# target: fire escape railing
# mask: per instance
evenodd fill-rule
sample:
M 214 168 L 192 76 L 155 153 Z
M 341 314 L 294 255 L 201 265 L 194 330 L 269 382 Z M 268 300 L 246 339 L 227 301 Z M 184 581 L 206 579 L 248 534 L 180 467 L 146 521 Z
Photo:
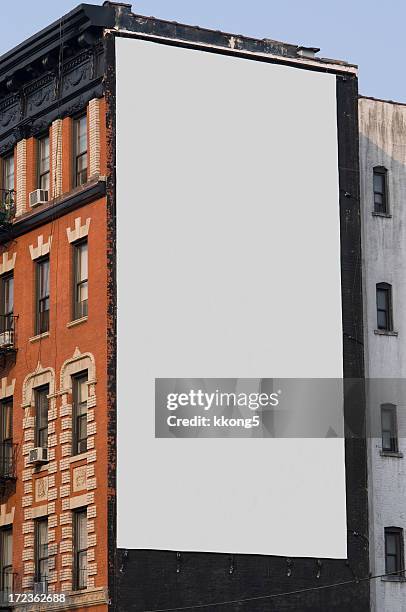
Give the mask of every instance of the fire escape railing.
M 17 322 L 18 316 L 11 314 L 2 314 L 0 317 L 0 354 L 4 354 L 17 349 L 16 338 L 17 340 Z
M 8 481 L 16 479 L 16 467 L 17 449 L 17 445 L 11 441 L 0 442 L 0 483 L 5 483 Z
M 15 215 L 16 209 L 16 194 L 14 190 L 0 189 L 0 225 L 9 224 L 12 222 Z
M 21 578 L 17 573 L 13 572 L 11 567 L 7 567 L 9 568 L 4 568 L 0 577 L 0 609 L 4 608 L 9 609 L 13 607 L 12 594 L 21 592 Z

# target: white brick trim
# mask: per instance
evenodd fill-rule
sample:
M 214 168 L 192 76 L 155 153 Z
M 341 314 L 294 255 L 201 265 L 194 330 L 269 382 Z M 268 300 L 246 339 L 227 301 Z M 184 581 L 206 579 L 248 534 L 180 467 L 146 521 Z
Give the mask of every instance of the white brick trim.
M 10 512 L 6 512 L 6 505 L 5 503 L 0 505 L 0 527 L 10 525 L 13 523 L 15 511 L 15 507 L 12 507 Z
M 72 230 L 69 226 L 66 230 L 69 243 L 72 243 L 84 237 L 88 236 L 90 225 L 91 219 L 87 218 L 84 224 L 85 225 L 81 225 L 81 217 L 75 218 L 74 228 Z
M 63 153 L 62 148 L 62 119 L 57 119 L 52 123 L 51 130 L 51 166 L 52 170 L 51 175 L 51 181 L 50 190 L 52 198 L 58 198 L 62 193 L 62 157 Z
M 7 377 L 3 377 L 2 379 L 1 377 L 0 396 L 0 400 L 14 395 L 15 382 L 15 378 L 10 381 L 12 382 L 8 383 Z
M 26 210 L 26 202 L 27 190 L 26 186 L 27 180 L 27 140 L 23 139 L 17 143 L 16 150 L 16 216 L 22 215 Z
M 2 255 L 2 260 L 0 263 L 0 275 L 4 274 L 13 270 L 15 266 L 16 258 L 17 254 L 15 253 L 10 257 L 9 253 L 6 250 Z
M 100 175 L 100 153 L 101 149 L 100 144 L 100 100 L 96 98 L 90 101 L 88 106 L 89 118 L 89 177 L 94 178 Z
M 52 240 L 52 236 L 49 236 L 48 241 L 44 243 L 43 235 L 39 235 L 37 241 L 37 246 L 31 245 L 29 247 L 31 258 L 33 260 L 37 259 L 48 254 L 49 254 L 51 248 Z

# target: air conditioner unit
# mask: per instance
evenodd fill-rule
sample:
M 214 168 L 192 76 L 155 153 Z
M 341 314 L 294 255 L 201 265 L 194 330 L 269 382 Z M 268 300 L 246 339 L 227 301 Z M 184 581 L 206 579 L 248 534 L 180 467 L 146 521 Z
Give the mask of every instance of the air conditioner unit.
M 34 581 L 33 584 L 33 594 L 36 595 L 47 594 L 48 592 L 48 585 L 47 580 L 42 580 L 40 581 Z
M 48 190 L 38 189 L 29 194 L 29 202 L 31 207 L 34 207 L 41 204 L 48 202 Z
M 49 459 L 48 458 L 48 448 L 40 447 L 36 447 L 38 448 L 34 448 L 29 451 L 29 458 L 28 463 L 33 464 L 38 464 L 47 463 Z
M 0 334 L 0 348 L 9 347 L 7 346 L 12 346 L 13 342 L 13 332 L 11 331 L 6 331 L 1 333 Z

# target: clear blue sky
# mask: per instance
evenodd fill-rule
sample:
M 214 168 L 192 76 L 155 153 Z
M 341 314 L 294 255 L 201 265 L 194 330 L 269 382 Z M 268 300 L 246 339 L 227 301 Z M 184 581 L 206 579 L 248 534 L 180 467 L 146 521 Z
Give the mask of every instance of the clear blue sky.
M 261 38 L 266 37 L 293 43 L 321 47 L 320 56 L 343 59 L 359 65 L 360 92 L 363 94 L 406 102 L 406 82 L 404 65 L 406 56 L 406 0 L 400 0 L 334 0 L 133 0 L 133 12 Z M 79 3 L 72 0 L 20 0 L 12 1 L 0 0 L 0 20 L 1 26 L 0 55 L 70 10 Z M 89 4 L 102 4 L 102 0 L 89 0 Z

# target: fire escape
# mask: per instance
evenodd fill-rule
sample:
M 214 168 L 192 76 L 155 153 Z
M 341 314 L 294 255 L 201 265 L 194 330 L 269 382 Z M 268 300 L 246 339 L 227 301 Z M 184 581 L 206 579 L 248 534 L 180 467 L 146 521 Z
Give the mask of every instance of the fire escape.
M 15 205 L 16 195 L 14 190 L 10 190 L 0 189 L 0 241 L 6 242 L 12 239 L 13 220 L 15 215 Z
M 0 316 L 0 369 L 5 367 L 7 356 L 16 352 L 16 331 L 17 317 L 11 312 L 5 312 L 3 307 L 3 312 Z M 15 190 L 10 190 L 0 189 L 0 243 L 6 243 L 12 240 L 13 236 L 13 222 L 15 215 Z
M 0 440 L 0 501 L 7 493 L 9 486 L 12 486 L 16 478 L 16 455 L 17 447 L 12 440 L 2 438 L 4 439 Z M 16 325 L 17 317 L 11 312 L 7 312 L 3 312 L 0 316 L 0 370 L 6 366 L 6 361 L 9 355 L 14 355 L 17 349 L 16 344 Z M 6 242 L 12 239 L 12 226 L 15 213 L 15 194 L 14 190 L 8 190 L 0 189 L 0 242 Z
M 0 499 L 4 497 L 8 485 L 12 485 L 16 479 L 16 461 L 17 445 L 11 441 L 6 441 L 0 442 Z

